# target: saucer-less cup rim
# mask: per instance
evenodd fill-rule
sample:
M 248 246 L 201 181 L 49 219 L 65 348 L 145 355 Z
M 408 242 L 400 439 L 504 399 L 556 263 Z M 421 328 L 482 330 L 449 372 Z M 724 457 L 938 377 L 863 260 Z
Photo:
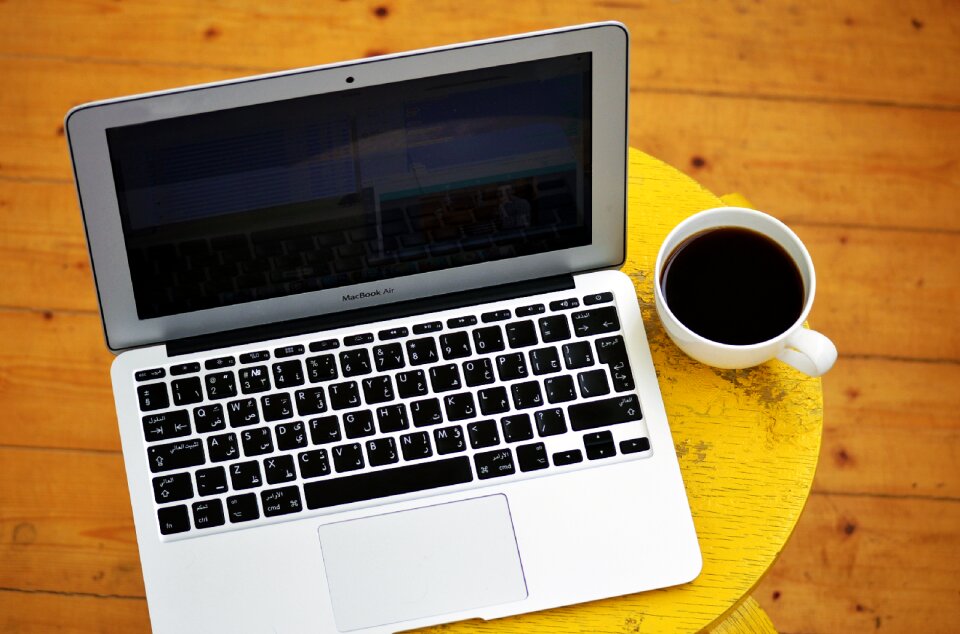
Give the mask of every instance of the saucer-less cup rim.
M 836 358 L 836 349 L 828 339 L 821 334 L 802 328 L 813 305 L 816 289 L 816 278 L 812 259 L 799 237 L 783 223 L 769 214 L 742 207 L 719 207 L 696 213 L 680 223 L 667 235 L 657 255 L 654 273 L 654 290 L 657 308 L 669 336 L 688 355 L 707 364 L 724 368 L 742 368 L 754 366 L 774 358 L 778 358 L 812 376 L 820 376 L 832 366 Z M 723 227 L 736 227 L 754 230 L 768 237 L 785 249 L 797 266 L 802 278 L 804 290 L 803 307 L 796 321 L 777 336 L 761 342 L 741 345 L 721 343 L 702 336 L 690 329 L 673 314 L 663 294 L 661 283 L 664 262 L 683 241 L 703 231 Z

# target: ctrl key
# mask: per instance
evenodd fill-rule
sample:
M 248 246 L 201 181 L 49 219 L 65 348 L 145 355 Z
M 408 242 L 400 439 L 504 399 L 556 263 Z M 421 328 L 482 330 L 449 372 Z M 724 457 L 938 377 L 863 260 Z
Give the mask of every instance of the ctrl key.
M 160 508 L 158 512 L 159 525 L 161 534 L 166 535 L 174 534 L 188 531 L 190 528 L 190 520 L 188 510 L 185 505 L 179 505 L 175 506 Z
M 192 506 L 194 520 L 194 524 L 197 529 L 202 529 L 219 526 L 223 525 L 225 521 L 222 503 L 219 499 L 213 499 L 200 502 L 195 502 Z

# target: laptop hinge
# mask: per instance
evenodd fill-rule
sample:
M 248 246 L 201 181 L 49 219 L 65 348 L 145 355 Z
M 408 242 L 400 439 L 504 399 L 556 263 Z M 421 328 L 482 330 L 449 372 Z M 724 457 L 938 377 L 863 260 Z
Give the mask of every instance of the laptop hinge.
M 169 341 L 166 345 L 167 354 L 171 357 L 221 348 L 375 322 L 449 309 L 458 308 L 550 292 L 573 289 L 575 285 L 571 273 L 556 276 L 450 293 L 430 298 L 423 298 L 323 315 Z

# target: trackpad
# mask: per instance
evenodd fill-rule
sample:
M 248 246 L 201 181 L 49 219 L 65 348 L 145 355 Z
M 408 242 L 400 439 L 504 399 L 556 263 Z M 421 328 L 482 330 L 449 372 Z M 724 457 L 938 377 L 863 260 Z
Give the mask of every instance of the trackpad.
M 526 599 L 527 592 L 506 497 L 501 494 L 324 525 L 319 528 L 324 564 L 338 630 L 349 631 Z

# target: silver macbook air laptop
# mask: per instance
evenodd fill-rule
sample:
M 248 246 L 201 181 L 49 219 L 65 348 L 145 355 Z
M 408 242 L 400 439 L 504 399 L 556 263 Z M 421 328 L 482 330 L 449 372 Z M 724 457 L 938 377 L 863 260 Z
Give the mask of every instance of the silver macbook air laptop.
M 108 347 L 118 353 L 111 375 L 152 626 L 156 632 L 392 632 L 461 619 L 490 619 L 687 582 L 699 574 L 701 557 L 633 286 L 616 268 L 624 261 L 628 35 L 622 24 L 601 23 L 236 80 L 82 105 L 67 114 L 67 129 Z

